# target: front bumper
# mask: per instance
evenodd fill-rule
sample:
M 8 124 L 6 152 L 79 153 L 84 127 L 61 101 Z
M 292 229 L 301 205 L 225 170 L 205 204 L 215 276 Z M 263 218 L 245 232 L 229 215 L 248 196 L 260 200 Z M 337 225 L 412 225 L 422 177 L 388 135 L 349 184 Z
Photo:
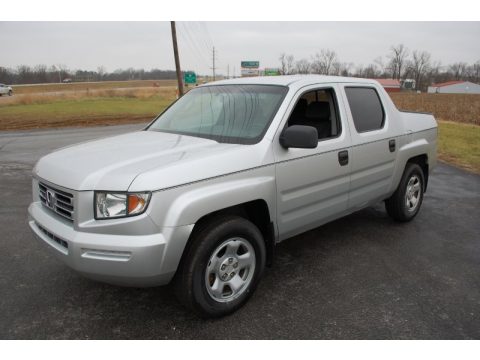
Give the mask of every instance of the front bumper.
M 65 223 L 38 202 L 34 202 L 29 207 L 29 225 L 38 239 L 49 247 L 57 257 L 70 267 L 87 277 L 108 283 L 127 286 L 154 286 L 167 284 L 173 278 L 185 245 L 193 226 L 189 225 L 162 229 L 159 233 L 143 235 L 124 235 L 104 234 L 78 231 L 70 224 Z

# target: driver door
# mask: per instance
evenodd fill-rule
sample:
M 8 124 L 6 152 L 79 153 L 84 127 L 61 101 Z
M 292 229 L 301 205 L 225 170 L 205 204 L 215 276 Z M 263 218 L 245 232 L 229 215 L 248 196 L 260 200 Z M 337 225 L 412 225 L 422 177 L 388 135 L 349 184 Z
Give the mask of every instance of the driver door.
M 350 137 L 344 108 L 339 106 L 338 99 L 338 90 L 335 84 L 326 85 L 320 87 L 311 86 L 302 89 L 293 100 L 291 106 L 276 136 L 274 143 L 274 152 L 276 164 L 277 204 L 277 221 L 280 241 L 321 225 L 336 218 L 343 216 L 347 211 L 351 167 L 349 159 L 350 151 Z M 330 126 L 330 135 L 320 139 L 315 149 L 283 148 L 279 142 L 279 138 L 284 128 L 293 122 L 298 125 L 316 126 L 316 121 L 325 123 L 327 116 L 326 111 L 315 115 L 314 110 L 321 108 L 325 110 L 328 106 L 324 103 L 328 101 Z M 307 100 L 303 123 L 301 115 L 295 106 L 305 106 L 305 100 Z M 324 133 L 324 126 L 318 126 L 318 133 Z M 296 116 L 296 120 L 292 120 L 292 116 Z

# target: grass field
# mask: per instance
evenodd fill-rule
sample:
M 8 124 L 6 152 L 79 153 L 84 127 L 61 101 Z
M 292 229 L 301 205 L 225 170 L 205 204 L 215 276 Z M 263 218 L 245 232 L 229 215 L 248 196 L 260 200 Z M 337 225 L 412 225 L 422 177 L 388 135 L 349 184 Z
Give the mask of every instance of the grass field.
M 431 112 L 438 121 L 439 125 L 438 154 L 440 160 L 454 164 L 463 168 L 480 174 L 480 95 L 474 94 L 441 94 L 391 93 L 391 97 L 397 107 L 403 110 Z
M 463 168 L 480 174 L 480 126 L 443 121 L 439 121 L 438 157 L 444 161 L 455 164 Z
M 112 125 L 146 121 L 150 120 L 165 109 L 175 98 L 175 88 L 166 87 L 162 88 L 120 89 L 97 90 L 88 94 L 82 93 L 64 93 L 58 96 L 40 95 L 32 95 L 28 94 L 8 99 L 9 103 L 0 104 L 0 130 L 21 130 L 39 128 L 52 128 L 74 126 Z
M 438 119 L 480 125 L 480 94 L 433 94 L 423 93 L 419 94 L 415 93 L 391 93 L 390 95 L 397 108 L 404 110 L 430 112 Z

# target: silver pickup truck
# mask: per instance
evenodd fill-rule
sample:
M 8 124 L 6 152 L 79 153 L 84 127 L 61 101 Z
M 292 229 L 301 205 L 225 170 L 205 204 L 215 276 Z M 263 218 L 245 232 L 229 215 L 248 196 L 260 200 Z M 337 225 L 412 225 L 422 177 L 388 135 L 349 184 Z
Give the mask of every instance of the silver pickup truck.
M 245 303 L 256 287 L 267 265 L 271 264 L 276 243 L 381 201 L 385 201 L 387 213 L 395 220 L 405 222 L 413 219 L 419 211 L 430 174 L 436 163 L 437 125 L 433 115 L 398 111 L 381 86 L 375 80 L 309 75 L 249 78 L 220 81 L 195 88 L 179 99 L 141 131 L 66 147 L 41 158 L 33 169 L 33 202 L 29 208 L 29 225 L 38 238 L 70 267 L 90 278 L 115 284 L 133 286 L 156 286 L 173 282 L 179 301 L 206 318 L 220 316 L 233 312 Z

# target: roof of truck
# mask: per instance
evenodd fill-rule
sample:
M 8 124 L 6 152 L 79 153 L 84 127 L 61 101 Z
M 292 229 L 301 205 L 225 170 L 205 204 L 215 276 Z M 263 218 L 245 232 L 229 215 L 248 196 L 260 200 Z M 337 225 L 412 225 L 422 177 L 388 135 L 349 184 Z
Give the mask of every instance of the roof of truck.
M 279 85 L 293 87 L 291 86 L 300 87 L 312 84 L 325 83 L 363 83 L 370 84 L 377 83 L 375 80 L 358 78 L 334 76 L 316 75 L 285 75 L 281 76 L 246 77 L 217 81 L 206 84 L 206 86 L 213 85 L 248 84 L 275 85 Z

